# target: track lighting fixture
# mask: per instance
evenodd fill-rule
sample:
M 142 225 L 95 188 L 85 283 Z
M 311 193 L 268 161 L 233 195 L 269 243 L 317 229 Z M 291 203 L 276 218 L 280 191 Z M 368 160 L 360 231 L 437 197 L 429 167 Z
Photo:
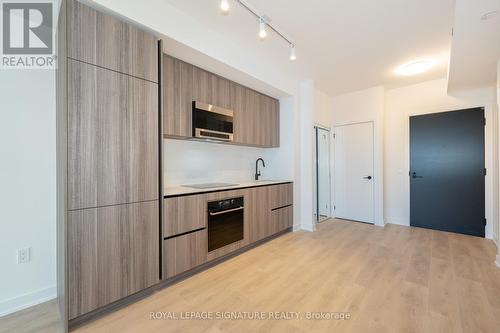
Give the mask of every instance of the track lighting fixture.
M 229 1 L 227 0 L 221 0 L 220 4 L 220 8 L 223 14 L 225 15 L 229 13 L 230 6 L 229 5 Z
M 296 51 L 295 46 L 294 44 L 290 44 L 290 59 L 291 61 L 295 61 L 296 59 Z
M 247 3 L 247 0 L 232 0 L 237 4 L 238 4 L 244 9 L 258 19 L 259 25 L 259 31 L 258 35 L 261 40 L 264 40 L 267 36 L 267 27 L 289 44 L 290 50 L 290 60 L 292 61 L 296 60 L 296 54 L 295 43 L 290 40 L 285 34 L 280 31 L 269 22 L 271 22 L 270 18 L 265 15 L 259 14 L 252 6 Z M 223 15 L 228 14 L 230 9 L 229 0 L 221 0 L 220 4 L 220 8 Z
M 263 18 L 259 18 L 259 37 L 262 41 L 263 40 L 267 37 L 266 24 Z

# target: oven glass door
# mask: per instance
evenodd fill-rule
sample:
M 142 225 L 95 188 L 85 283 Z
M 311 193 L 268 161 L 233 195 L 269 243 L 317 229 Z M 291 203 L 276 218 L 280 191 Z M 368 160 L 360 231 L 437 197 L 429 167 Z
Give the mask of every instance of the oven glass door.
M 237 209 L 213 213 L 209 212 L 208 221 L 208 253 L 214 250 L 244 239 L 244 209 L 242 207 Z

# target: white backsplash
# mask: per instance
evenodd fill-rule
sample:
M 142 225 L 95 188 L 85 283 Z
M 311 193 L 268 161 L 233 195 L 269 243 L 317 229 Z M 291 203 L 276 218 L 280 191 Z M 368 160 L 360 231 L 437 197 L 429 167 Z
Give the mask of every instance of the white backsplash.
M 226 182 L 249 181 L 254 179 L 256 159 L 260 157 L 266 159 L 266 149 L 204 142 L 164 139 L 163 146 L 163 175 L 164 187 L 169 187 L 190 184 L 213 182 Z M 271 174 L 270 166 L 266 169 L 259 163 L 262 176 L 261 179 L 266 179 L 266 174 Z

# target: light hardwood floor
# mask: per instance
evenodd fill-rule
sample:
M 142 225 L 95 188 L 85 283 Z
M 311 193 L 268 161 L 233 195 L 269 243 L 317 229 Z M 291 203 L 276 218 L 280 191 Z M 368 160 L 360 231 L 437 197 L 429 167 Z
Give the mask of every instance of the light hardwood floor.
M 63 333 L 64 331 L 60 324 L 60 323 L 56 300 L 53 300 L 48 302 L 22 310 L 10 315 L 5 316 L 0 318 L 0 333 Z
M 384 228 L 340 220 L 322 222 L 315 233 L 302 232 L 290 233 L 234 258 L 127 307 L 77 329 L 76 333 L 149 332 L 383 332 L 500 332 L 500 270 L 494 266 L 495 247 L 490 240 L 430 230 L 389 225 Z M 180 316 L 180 312 L 203 311 L 297 311 L 303 316 L 308 312 L 349 312 L 353 318 L 344 321 L 326 320 L 225 320 L 150 320 L 150 312 L 172 312 Z
M 77 333 L 123 332 L 344 332 L 500 332 L 500 270 L 494 266 L 495 247 L 490 240 L 430 230 L 389 225 L 383 228 L 340 220 L 330 220 L 319 225 L 316 233 L 298 232 L 285 235 L 125 308 L 78 329 Z M 351 312 L 352 318 L 346 321 L 324 320 L 256 320 L 252 321 L 234 320 L 150 320 L 150 312 L 157 311 L 180 313 L 186 311 L 296 311 L 304 314 L 311 311 L 334 312 Z

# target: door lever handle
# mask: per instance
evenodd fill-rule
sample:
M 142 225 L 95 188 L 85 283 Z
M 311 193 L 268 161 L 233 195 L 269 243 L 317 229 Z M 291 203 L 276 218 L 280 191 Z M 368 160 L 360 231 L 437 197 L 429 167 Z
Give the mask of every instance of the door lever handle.
M 418 178 L 423 178 L 423 176 L 417 176 L 416 172 L 414 172 L 410 173 L 410 174 L 413 179 Z
M 363 177 L 363 179 L 366 179 L 371 180 L 372 178 L 372 176 L 365 176 L 367 177 Z

